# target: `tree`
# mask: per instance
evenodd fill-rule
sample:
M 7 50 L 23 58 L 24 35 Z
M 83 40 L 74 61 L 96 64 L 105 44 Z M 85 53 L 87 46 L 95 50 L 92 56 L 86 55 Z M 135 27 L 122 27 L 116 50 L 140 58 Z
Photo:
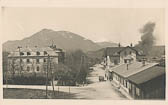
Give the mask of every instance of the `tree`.
M 72 73 L 70 68 L 69 67 L 65 65 L 60 63 L 61 64 L 53 64 L 53 69 L 52 69 L 54 77 L 55 78 L 57 79 L 60 84 L 61 82 L 61 85 L 65 85 L 69 84 L 69 80 L 73 80 L 72 76 L 71 72 Z
M 52 70 L 56 79 L 57 79 L 60 84 L 61 82 L 61 85 L 73 85 L 77 82 L 80 83 L 84 83 L 82 82 L 86 81 L 86 77 L 88 73 L 88 58 L 85 53 L 84 53 L 80 50 L 75 50 L 77 51 L 72 51 L 67 53 L 66 55 L 65 62 L 63 65 L 62 63 L 56 64 L 57 63 L 53 64 L 52 65 L 53 69 Z

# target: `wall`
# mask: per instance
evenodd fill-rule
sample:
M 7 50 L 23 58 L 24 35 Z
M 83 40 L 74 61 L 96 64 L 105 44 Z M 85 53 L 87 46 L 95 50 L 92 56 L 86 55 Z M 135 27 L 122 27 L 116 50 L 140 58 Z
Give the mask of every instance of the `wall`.
M 124 59 L 128 57 L 129 56 L 131 56 L 133 59 L 133 61 L 136 61 L 136 51 L 130 48 L 125 48 L 124 50 L 120 52 L 120 63 L 124 63 Z
M 44 68 L 44 64 L 48 63 L 47 62 L 47 58 L 49 57 L 43 55 L 39 56 L 36 55 L 36 56 L 32 54 L 37 54 L 32 52 L 30 56 L 25 55 L 21 56 L 21 61 L 22 59 L 21 66 L 23 71 L 21 72 L 24 73 L 32 73 L 34 72 L 39 73 L 43 73 L 45 72 Z M 20 57 L 16 56 L 18 57 L 15 56 L 14 58 L 8 58 L 9 66 L 8 64 L 9 68 L 8 68 L 10 72 L 12 69 L 12 65 L 15 64 L 15 72 L 18 73 L 19 73 L 20 69 Z M 58 64 L 58 57 L 56 56 L 52 57 L 50 57 L 54 63 Z M 39 62 L 37 62 L 37 59 L 39 59 Z M 46 60 L 44 63 L 44 59 Z M 29 62 L 27 61 L 28 59 L 29 61 Z M 14 64 L 13 62 L 14 59 Z M 43 54 L 42 52 L 41 54 Z

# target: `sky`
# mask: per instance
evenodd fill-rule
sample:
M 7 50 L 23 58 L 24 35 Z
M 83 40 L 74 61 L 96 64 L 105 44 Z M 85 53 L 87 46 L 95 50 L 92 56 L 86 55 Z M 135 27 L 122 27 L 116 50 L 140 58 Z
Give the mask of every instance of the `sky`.
M 9 40 L 20 40 L 26 37 L 28 37 L 41 30 L 45 28 L 50 29 L 57 31 L 63 30 L 72 32 L 80 35 L 95 42 L 108 41 L 114 42 L 116 43 L 120 43 L 125 46 L 129 45 L 131 43 L 136 44 L 140 41 L 141 33 L 138 31 L 148 22 L 155 22 L 156 26 L 154 31 L 154 35 L 156 39 L 156 45 L 164 45 L 165 33 L 164 35 L 165 28 L 164 13 L 165 13 L 164 9 L 156 8 L 152 8 L 148 9 L 142 8 L 137 9 L 133 8 L 76 8 L 70 8 L 42 7 L 14 7 L 10 7 L 8 8 L 4 8 L 2 12 L 2 18 L 4 33 L 2 42 L 5 42 Z

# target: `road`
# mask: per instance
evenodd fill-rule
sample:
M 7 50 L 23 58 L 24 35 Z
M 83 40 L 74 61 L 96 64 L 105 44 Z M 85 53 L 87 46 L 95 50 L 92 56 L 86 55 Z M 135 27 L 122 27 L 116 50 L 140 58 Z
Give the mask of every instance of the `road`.
M 79 93 L 76 94 L 78 98 L 89 99 L 98 99 L 105 100 L 103 99 L 110 100 L 110 99 L 115 100 L 128 99 L 124 96 L 113 87 L 112 86 L 110 82 L 111 81 L 107 81 L 99 82 L 99 80 L 98 76 L 100 76 L 105 75 L 105 71 L 102 69 L 100 65 L 96 65 L 93 70 L 90 74 L 88 78 L 87 79 L 92 83 L 86 86 L 84 87 L 86 88 L 81 89 L 77 88 L 76 90 L 81 90 L 77 92 Z
M 107 81 L 99 82 L 98 76 L 101 75 L 101 76 L 104 75 L 105 71 L 102 69 L 100 65 L 95 65 L 94 69 L 91 71 L 87 79 L 87 80 L 91 82 L 90 84 L 83 86 L 79 87 L 71 86 L 70 88 L 70 92 L 73 96 L 72 100 L 73 99 L 98 99 L 105 100 L 103 99 L 110 100 L 120 100 L 127 99 L 127 98 L 114 88 L 109 81 Z M 35 86 L 19 85 L 9 85 L 8 88 L 21 88 L 36 89 L 40 89 L 45 90 L 46 88 L 45 86 Z M 69 92 L 69 86 L 59 86 L 59 91 L 65 92 Z M 52 90 L 52 88 L 50 85 L 48 88 L 50 90 Z M 55 90 L 58 90 L 58 86 L 55 86 Z M 6 87 L 5 84 L 4 87 Z

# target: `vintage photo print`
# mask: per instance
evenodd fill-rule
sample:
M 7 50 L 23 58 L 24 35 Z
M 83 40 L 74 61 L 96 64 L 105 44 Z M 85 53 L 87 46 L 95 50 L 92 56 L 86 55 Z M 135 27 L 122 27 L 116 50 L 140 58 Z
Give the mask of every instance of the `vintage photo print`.
M 165 8 L 115 8 L 105 7 L 101 8 L 97 7 L 93 8 L 79 7 L 76 8 L 68 7 L 13 7 L 1 7 L 1 16 L 3 32 L 1 41 L 2 43 L 2 95 L 2 99 L 5 100 L 15 99 L 19 100 L 28 99 L 45 100 L 43 99 L 62 100 L 109 100 L 111 101 L 116 100 L 120 101 L 121 100 L 137 100 L 141 101 L 145 100 L 162 101 L 166 101 L 166 56 L 165 21 Z

